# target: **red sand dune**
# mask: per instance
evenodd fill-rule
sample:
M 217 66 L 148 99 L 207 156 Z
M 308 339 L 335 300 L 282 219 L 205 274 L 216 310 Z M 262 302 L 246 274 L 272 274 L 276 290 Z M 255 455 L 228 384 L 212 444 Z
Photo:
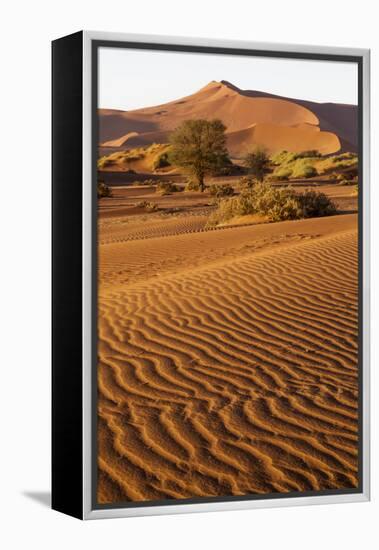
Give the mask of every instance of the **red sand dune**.
M 119 148 L 144 146 L 156 142 L 167 142 L 171 131 L 185 120 L 199 118 L 220 118 L 227 128 L 228 142 L 232 154 L 241 153 L 241 149 L 263 144 L 271 153 L 283 149 L 296 152 L 307 149 L 317 149 L 323 154 L 335 153 L 340 150 L 357 151 L 357 107 L 353 105 L 321 104 L 308 101 L 285 98 L 261 92 L 241 90 L 226 81 L 217 82 L 213 81 L 197 92 L 189 96 L 161 105 L 130 111 L 124 111 L 104 109 L 99 109 L 99 141 L 104 148 Z

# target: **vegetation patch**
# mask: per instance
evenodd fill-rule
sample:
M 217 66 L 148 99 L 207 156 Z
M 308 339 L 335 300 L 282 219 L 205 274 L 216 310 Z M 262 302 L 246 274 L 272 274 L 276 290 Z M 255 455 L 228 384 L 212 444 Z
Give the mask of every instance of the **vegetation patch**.
M 308 158 L 297 158 L 292 167 L 292 175 L 291 173 L 292 178 L 310 178 L 318 175 L 317 169 L 310 163 Z
M 169 150 L 170 146 L 167 144 L 155 144 L 155 143 L 148 146 L 128 149 L 114 152 L 98 159 L 97 165 L 100 170 L 108 168 L 112 166 L 117 166 L 122 169 L 123 169 L 133 163 L 143 161 L 147 164 L 147 167 L 152 169 L 161 168 L 170 164 L 169 157 Z M 128 171 L 133 170 L 130 167 Z
M 242 176 L 238 181 L 238 186 L 241 190 L 248 189 L 254 186 L 257 182 L 257 181 L 254 177 L 248 176 Z
M 338 185 L 347 186 L 357 185 L 358 183 L 356 178 L 348 179 L 344 179 L 346 178 L 339 180 Z
M 252 176 L 259 181 L 263 181 L 265 177 L 271 170 L 270 166 L 271 164 L 270 159 L 264 148 L 256 147 L 255 149 L 247 153 L 244 158 L 244 165 Z
M 111 197 L 112 195 L 112 189 L 106 184 L 102 181 L 98 181 L 97 184 L 97 198 L 100 199 L 106 197 Z
M 157 193 L 161 195 L 167 195 L 173 193 L 178 192 L 181 190 L 178 186 L 171 182 L 164 182 L 162 181 L 158 183 L 157 188 Z
M 300 193 L 296 193 L 291 187 L 274 187 L 267 183 L 258 183 L 251 188 L 244 191 L 237 197 L 230 198 L 221 200 L 216 211 L 212 213 L 207 222 L 207 226 L 210 227 L 225 223 L 236 217 L 248 215 L 256 215 L 264 217 L 270 221 L 280 221 L 331 215 L 336 213 L 336 208 L 333 202 L 323 193 L 310 190 Z
M 189 171 L 199 187 L 199 190 L 203 192 L 205 188 L 204 180 L 206 175 L 211 175 L 219 172 L 220 169 L 230 162 L 226 145 L 225 127 L 221 120 L 217 119 L 211 120 L 198 119 L 196 120 L 186 120 L 173 132 L 170 139 L 171 143 L 171 150 L 170 157 L 173 164 Z
M 154 160 L 153 163 L 153 169 L 156 170 L 171 166 L 170 157 L 169 158 L 169 153 L 170 152 L 166 151 L 157 156 Z
M 194 191 L 200 191 L 200 185 L 198 181 L 196 181 L 196 179 L 189 178 L 186 183 L 185 187 L 185 191 L 189 192 Z M 205 190 L 205 185 L 204 188 Z
M 324 157 L 316 150 L 312 150 L 295 153 L 284 150 L 274 154 L 270 158 L 271 162 L 274 167 L 273 173 L 270 177 L 271 181 L 280 181 L 280 179 L 293 178 L 303 178 L 332 173 L 342 170 L 344 171 L 357 170 L 358 164 L 358 157 L 356 153 L 348 152 Z
M 139 208 L 143 208 L 145 211 L 150 212 L 156 211 L 158 208 L 157 204 L 154 203 L 149 201 L 142 201 L 138 203 L 135 205 Z
M 209 190 L 210 194 L 216 198 L 219 198 L 234 195 L 234 191 L 233 187 L 229 184 L 225 183 L 227 184 L 222 184 L 220 185 L 214 184 L 209 187 Z
M 267 177 L 268 181 L 288 181 L 291 176 L 292 176 L 293 172 L 293 170 L 289 167 L 285 166 L 277 168 L 272 174 L 271 174 Z

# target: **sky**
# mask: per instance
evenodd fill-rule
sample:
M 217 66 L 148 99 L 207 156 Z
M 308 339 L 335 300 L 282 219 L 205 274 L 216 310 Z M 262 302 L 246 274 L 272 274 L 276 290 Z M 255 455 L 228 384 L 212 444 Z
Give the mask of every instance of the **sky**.
M 99 107 L 128 110 L 157 105 L 192 94 L 213 80 L 227 80 L 241 89 L 262 91 L 292 98 L 323 102 L 357 104 L 358 86 L 357 64 L 353 63 L 325 61 L 301 60 L 191 53 L 154 51 L 101 47 L 99 51 L 98 79 Z

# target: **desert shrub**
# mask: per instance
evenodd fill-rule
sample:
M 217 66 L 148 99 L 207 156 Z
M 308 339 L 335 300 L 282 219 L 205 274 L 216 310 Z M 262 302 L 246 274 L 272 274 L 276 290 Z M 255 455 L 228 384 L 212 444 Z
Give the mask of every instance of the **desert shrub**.
M 241 189 L 250 188 L 254 186 L 257 182 L 258 181 L 254 178 L 250 176 L 242 176 L 238 181 L 238 187 Z
M 200 183 L 195 180 L 191 178 L 189 178 L 186 183 L 185 187 L 185 191 L 199 191 L 200 189 Z
M 280 165 L 287 164 L 295 160 L 296 158 L 296 154 L 284 150 L 274 154 L 271 156 L 271 160 L 274 165 Z
M 236 171 L 240 171 L 240 168 L 234 165 L 230 159 L 227 153 L 223 155 L 220 155 L 217 162 L 211 170 L 210 168 L 209 175 L 213 177 L 226 176 L 233 175 Z
M 340 173 L 332 172 L 328 174 L 327 179 L 331 181 L 335 181 L 339 182 L 346 178 L 344 176 L 344 175 Z
M 314 191 L 306 191 L 302 193 L 297 193 L 290 187 L 274 187 L 267 183 L 258 183 L 251 188 L 246 190 L 236 197 L 221 200 L 216 211 L 212 213 L 208 220 L 207 225 L 209 227 L 224 223 L 237 216 L 252 215 L 258 215 L 266 217 L 269 221 L 278 221 L 298 219 L 308 217 L 324 216 L 336 213 L 336 207 L 325 194 Z
M 146 157 L 144 152 L 136 152 L 132 151 L 134 152 L 128 152 L 124 157 L 124 162 L 128 163 L 134 161 L 140 160 Z
M 180 191 L 180 190 L 174 183 L 170 182 L 159 182 L 157 186 L 157 192 L 162 195 L 165 195 Z
M 293 172 L 291 168 L 289 167 L 284 166 L 276 169 L 273 174 L 270 175 L 270 180 L 273 181 L 286 181 L 292 176 Z
M 135 205 L 139 208 L 142 208 L 148 212 L 152 212 L 156 210 L 157 210 L 158 207 L 157 204 L 153 203 L 149 201 L 142 201 L 136 204 L 138 205 Z
M 271 160 L 273 164 L 279 166 L 288 164 L 293 162 L 299 159 L 306 159 L 304 158 L 315 159 L 319 158 L 322 156 L 320 152 L 316 150 L 306 150 L 298 153 L 290 152 L 284 150 L 281 151 L 276 153 L 271 156 Z
M 270 171 L 270 159 L 265 149 L 260 147 L 255 147 L 254 149 L 246 154 L 244 158 L 244 165 L 248 170 L 251 175 L 259 181 L 263 181 L 265 177 Z
M 97 166 L 100 170 L 115 164 L 115 160 L 111 158 L 105 157 L 101 157 L 97 162 Z
M 308 150 L 297 153 L 296 152 L 295 159 L 306 158 L 318 158 L 322 156 L 320 152 L 316 150 Z
M 358 161 L 357 157 L 345 158 L 341 158 L 335 157 L 332 159 L 333 165 L 333 169 L 349 169 L 358 171 Z
M 308 178 L 313 177 L 318 175 L 316 168 L 309 163 L 308 159 L 297 159 L 293 165 L 292 178 Z
M 169 158 L 168 152 L 164 152 L 159 155 L 156 158 L 153 163 L 153 168 L 154 170 L 163 168 L 167 167 L 171 165 Z
M 267 183 L 257 183 L 252 187 L 244 191 L 237 197 L 222 200 L 219 204 L 218 208 L 210 217 L 207 225 L 212 226 L 225 222 L 234 217 L 255 214 L 265 216 L 271 221 L 275 221 L 289 219 L 295 219 L 301 217 L 301 208 L 295 192 L 290 188 L 275 188 Z
M 231 185 L 226 183 L 227 184 L 223 184 L 219 185 L 214 184 L 209 187 L 209 191 L 211 195 L 217 198 L 219 198 L 227 196 L 231 196 L 234 194 L 234 190 L 232 186 Z
M 349 179 L 351 179 L 358 178 L 359 173 L 358 168 L 358 166 L 353 166 L 344 171 L 344 175 Z
M 106 197 L 111 197 L 112 195 L 112 191 L 110 187 L 102 181 L 98 181 L 97 184 L 97 197 L 98 199 Z
M 300 194 L 299 197 L 302 210 L 302 217 L 306 218 L 313 217 L 318 217 L 331 215 L 336 213 L 336 207 L 329 197 L 323 193 L 312 190 L 307 190 Z
M 345 178 L 341 180 L 340 179 L 338 185 L 345 186 L 357 185 L 357 180 L 356 178 L 350 179 Z
M 337 163 L 341 161 L 353 160 L 357 160 L 357 158 L 358 158 L 356 153 L 346 152 L 332 157 L 332 161 L 335 163 Z

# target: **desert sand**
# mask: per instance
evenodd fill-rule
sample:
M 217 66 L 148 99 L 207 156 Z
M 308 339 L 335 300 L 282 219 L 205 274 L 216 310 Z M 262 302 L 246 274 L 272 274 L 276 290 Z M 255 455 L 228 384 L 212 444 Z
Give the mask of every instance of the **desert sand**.
M 318 149 L 323 155 L 342 151 L 357 151 L 357 106 L 329 103 L 320 103 L 281 97 L 257 91 L 243 90 L 226 81 L 212 81 L 201 89 L 189 96 L 161 105 L 130 111 L 99 109 L 99 138 L 101 155 L 118 149 L 139 147 L 157 143 L 168 143 L 170 132 L 185 120 L 198 118 L 211 119 L 217 117 L 221 119 L 227 128 L 226 132 L 232 153 L 238 158 L 255 145 L 264 145 L 268 152 L 274 152 L 281 149 L 298 152 L 308 149 Z
M 147 214 L 134 205 L 154 196 L 154 188 L 137 187 L 116 188 L 113 197 L 99 202 L 98 434 L 98 499 L 100 503 L 307 491 L 356 487 L 358 466 L 357 279 L 357 225 L 356 202 L 343 187 L 324 187 L 344 213 L 331 217 L 273 223 L 253 224 L 204 230 L 209 208 L 206 197 L 200 193 L 182 193 L 156 198 L 160 210 Z

